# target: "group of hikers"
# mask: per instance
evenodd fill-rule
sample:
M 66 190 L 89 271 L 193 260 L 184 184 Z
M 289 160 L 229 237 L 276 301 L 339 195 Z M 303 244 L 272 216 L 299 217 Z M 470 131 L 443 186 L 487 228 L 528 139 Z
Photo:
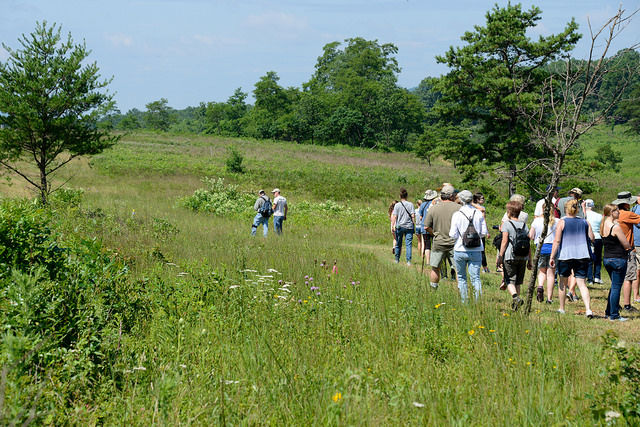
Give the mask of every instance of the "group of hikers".
M 593 318 L 588 284 L 601 282 L 601 265 L 605 267 L 611 280 L 605 315 L 611 321 L 627 321 L 619 312 L 629 313 L 638 311 L 630 302 L 640 303 L 638 264 L 640 260 L 640 213 L 640 193 L 634 196 L 628 191 L 618 193 L 617 199 L 604 206 L 602 214 L 596 212 L 594 200 L 582 200 L 582 189 L 572 188 L 565 197 L 560 198 L 558 187 L 546 189 L 552 193 L 547 234 L 539 249 L 536 297 L 540 303 L 552 304 L 554 285 L 558 285 L 559 313 L 564 314 L 566 301 L 583 300 L 586 317 Z M 476 301 L 482 295 L 481 270 L 489 274 L 485 248 L 489 232 L 485 218 L 484 195 L 466 190 L 458 191 L 449 183 L 444 183 L 439 191 L 427 190 L 415 208 L 404 188 L 400 189 L 400 201 L 391 202 L 389 210 L 395 262 L 399 263 L 404 241 L 407 266 L 412 264 L 412 239 L 416 234 L 423 267 L 425 262 L 431 267 L 429 274 L 431 288 L 437 289 L 441 278 L 451 268 L 451 277 L 456 277 L 461 299 L 465 303 L 469 298 L 467 271 Z M 524 302 L 520 295 L 526 269 L 532 269 L 531 239 L 538 247 L 544 228 L 545 197 L 536 203 L 533 222 L 527 227 L 529 216 L 524 210 L 525 197 L 514 193 L 506 205 L 506 211 L 499 226 L 493 226 L 499 231 L 493 240 L 496 251 L 496 271 L 502 275 L 501 290 L 507 290 L 511 297 L 511 307 L 515 312 Z M 620 308 L 621 295 L 624 302 Z

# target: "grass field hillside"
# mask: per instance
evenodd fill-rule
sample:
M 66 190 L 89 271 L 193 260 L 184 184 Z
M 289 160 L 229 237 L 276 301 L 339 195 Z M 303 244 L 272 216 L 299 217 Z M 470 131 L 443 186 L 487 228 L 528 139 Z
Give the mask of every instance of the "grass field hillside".
M 318 146 L 185 135 L 138 133 L 125 135 L 115 148 L 66 168 L 59 182 L 69 180 L 47 210 L 20 199 L 31 195 L 18 179 L 0 187 L 3 197 L 0 207 L 3 242 L 0 303 L 3 373 L 0 384 L 0 425 L 36 419 L 41 424 L 227 425 L 356 425 L 583 425 L 613 423 L 636 425 L 640 422 L 639 317 L 617 325 L 603 318 L 608 281 L 591 289 L 596 319 L 585 319 L 582 302 L 569 303 L 567 316 L 556 315 L 557 303 L 549 306 L 535 302 L 530 318 L 511 311 L 496 274 L 483 274 L 484 296 L 476 303 L 461 305 L 455 282 L 446 279 L 437 291 L 431 290 L 415 255 L 413 268 L 392 263 L 387 207 L 403 186 L 413 199 L 446 180 L 464 189 L 454 168 L 440 161 L 429 166 L 407 153 L 384 153 L 339 146 Z M 618 190 L 640 191 L 639 138 L 600 127 L 584 141 L 586 156 L 608 142 L 624 155 L 620 173 L 607 172 L 597 179 L 602 190 L 592 197 L 600 204 L 614 199 Z M 267 238 L 249 236 L 256 191 L 279 187 L 291 206 L 282 237 L 270 231 Z M 230 146 L 244 154 L 245 174 L 226 172 L 225 163 Z M 504 211 L 489 207 L 489 225 L 495 224 Z

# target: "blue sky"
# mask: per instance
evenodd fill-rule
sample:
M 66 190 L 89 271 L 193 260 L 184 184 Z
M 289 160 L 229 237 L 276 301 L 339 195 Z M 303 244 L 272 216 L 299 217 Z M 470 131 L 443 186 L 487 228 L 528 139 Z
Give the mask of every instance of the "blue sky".
M 107 2 L 94 0 L 59 1 L 49 0 L 0 0 L 0 41 L 13 48 L 17 48 L 19 35 L 32 32 L 36 21 L 62 24 L 63 32 L 70 32 L 75 40 L 85 40 L 104 77 L 114 76 L 110 91 L 115 92 L 118 107 L 124 112 L 131 108 L 144 109 L 145 104 L 164 97 L 174 109 L 197 105 L 201 102 L 224 101 L 239 87 L 250 93 L 259 77 L 272 70 L 278 73 L 281 85 L 298 87 L 310 78 L 316 61 L 326 43 L 357 36 L 394 44 L 400 49 L 397 58 L 402 69 L 398 82 L 405 87 L 415 87 L 425 76 L 437 76 L 448 71 L 433 58 L 446 51 L 450 45 L 461 46 L 460 36 L 475 25 L 484 23 L 484 15 L 495 4 L 505 5 L 506 1 L 453 0 L 447 1 L 385 0 L 270 0 L 154 0 L 111 0 Z M 534 32 L 543 35 L 560 32 L 571 17 L 575 17 L 583 34 L 588 35 L 587 18 L 596 26 L 615 13 L 620 2 L 608 0 L 586 0 L 578 1 L 542 0 L 521 2 L 527 8 L 534 4 L 542 9 L 542 20 Z M 640 41 L 640 12 L 616 41 L 614 51 Z M 573 56 L 585 57 L 588 37 L 583 37 Z M 640 8 L 640 0 L 628 0 L 622 6 L 629 11 Z M 0 48 L 0 60 L 6 60 L 7 52 Z

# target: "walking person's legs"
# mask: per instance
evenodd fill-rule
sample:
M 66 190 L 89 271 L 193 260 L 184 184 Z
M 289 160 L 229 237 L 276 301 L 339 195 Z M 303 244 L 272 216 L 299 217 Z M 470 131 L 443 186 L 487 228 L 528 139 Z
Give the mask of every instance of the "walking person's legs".
M 476 302 L 482 294 L 482 288 L 481 284 L 480 273 L 482 265 L 483 252 L 470 252 L 469 255 L 470 260 L 468 266 L 470 280 L 474 288 L 474 295 Z
M 468 298 L 467 271 L 467 265 L 469 261 L 469 257 L 467 252 L 459 251 L 454 251 L 454 262 L 456 267 L 458 287 L 460 294 L 461 299 L 464 304 Z

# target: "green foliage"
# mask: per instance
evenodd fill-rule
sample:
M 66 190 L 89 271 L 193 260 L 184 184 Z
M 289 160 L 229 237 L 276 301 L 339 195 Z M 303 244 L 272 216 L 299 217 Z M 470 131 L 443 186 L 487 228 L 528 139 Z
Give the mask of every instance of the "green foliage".
M 146 104 L 147 111 L 145 112 L 144 117 L 147 126 L 151 129 L 165 132 L 168 131 L 174 120 L 172 108 L 168 106 L 168 101 L 165 97 L 158 100 Z
M 236 185 L 225 185 L 223 177 L 216 179 L 205 177 L 202 182 L 206 185 L 206 188 L 196 190 L 193 195 L 181 199 L 180 203 L 184 206 L 192 210 L 212 213 L 216 215 L 235 215 L 254 211 L 252 210 L 256 197 L 249 193 L 241 192 Z
M 0 325 L 2 332 L 0 343 L 0 364 L 5 372 L 0 391 L 4 396 L 5 388 L 9 390 L 5 404 L 8 410 L 0 415 L 0 422 L 24 421 L 27 412 L 19 408 L 40 407 L 30 418 L 46 416 L 51 421 L 62 422 L 67 406 L 77 399 L 85 399 L 97 391 L 96 386 L 108 381 L 114 373 L 111 368 L 119 346 L 117 336 L 130 331 L 134 324 L 144 319 L 149 306 L 142 287 L 128 280 L 128 267 L 95 240 L 63 241 L 59 233 L 52 229 L 52 219 L 65 211 L 53 212 L 23 202 L 5 201 L 0 206 L 0 224 L 2 224 L 3 250 L 0 256 Z
M 596 157 L 597 161 L 601 162 L 604 166 L 614 171 L 618 172 L 620 169 L 620 165 L 623 159 L 622 155 L 620 152 L 613 149 L 610 143 L 603 145 L 596 150 Z
M 455 121 L 465 118 L 479 124 L 477 144 L 471 151 L 467 150 L 456 155 L 456 150 L 452 151 L 458 164 L 475 164 L 481 157 L 489 164 L 506 168 L 509 173 L 503 174 L 510 183 L 510 193 L 515 190 L 514 184 L 516 169 L 546 154 L 532 145 L 523 112 L 535 107 L 541 85 L 548 72 L 544 68 L 547 63 L 568 54 L 580 38 L 575 21 L 569 22 L 563 32 L 533 41 L 528 35 L 529 30 L 537 25 L 541 12 L 536 6 L 524 12 L 521 5 L 508 5 L 504 7 L 496 6 L 486 14 L 486 26 L 477 26 L 463 35 L 464 47 L 451 48 L 442 56 L 437 57 L 438 62 L 445 64 L 452 70 L 437 81 L 435 89 L 443 94 L 436 106 L 437 113 L 444 119 L 448 118 Z
M 602 354 L 601 375 L 606 380 L 600 386 L 596 394 L 587 396 L 591 398 L 591 408 L 595 418 L 609 424 L 622 425 L 622 421 L 627 425 L 638 425 L 640 421 L 640 349 L 637 345 L 628 343 L 621 339 L 612 331 L 608 331 L 602 338 Z
M 623 99 L 620 105 L 618 112 L 627 122 L 630 127 L 630 131 L 640 134 L 640 83 L 636 83 L 628 98 Z
M 233 173 L 244 173 L 244 168 L 242 164 L 244 159 L 243 155 L 233 146 L 228 148 L 228 154 L 227 158 L 225 162 L 227 171 Z
M 46 204 L 51 188 L 51 175 L 77 156 L 96 154 L 113 145 L 119 138 L 110 134 L 108 130 L 97 126 L 98 118 L 113 109 L 112 96 L 101 90 L 109 85 L 110 80 L 101 81 L 96 63 L 86 63 L 89 52 L 84 44 L 74 44 L 70 34 L 65 41 L 61 36 L 61 28 L 54 25 L 50 27 L 44 22 L 37 24 L 33 33 L 20 39 L 21 49 L 15 50 L 3 44 L 10 56 L 5 63 L 0 62 L 0 165 L 21 176 L 39 191 L 42 202 Z M 33 176 L 26 170 L 20 160 L 37 165 L 39 176 Z

